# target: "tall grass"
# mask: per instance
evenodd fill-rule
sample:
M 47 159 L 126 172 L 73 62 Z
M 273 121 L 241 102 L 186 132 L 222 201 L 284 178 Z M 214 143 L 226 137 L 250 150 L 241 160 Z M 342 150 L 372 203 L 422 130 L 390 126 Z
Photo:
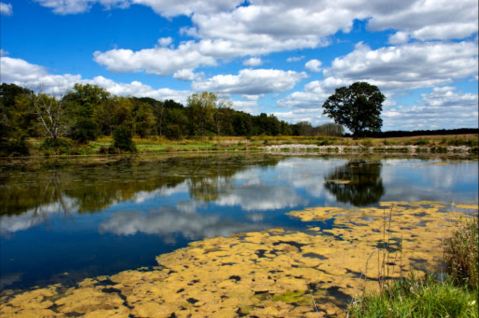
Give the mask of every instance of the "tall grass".
M 479 317 L 478 294 L 478 228 L 477 217 L 462 223 L 449 239 L 444 240 L 444 261 L 446 265 L 446 272 L 447 276 L 445 280 L 440 280 L 431 275 L 421 279 L 413 277 L 396 281 L 381 288 L 379 292 L 362 296 L 355 299 L 348 308 L 348 317 L 354 318 L 358 317 L 371 318 L 385 317 L 390 318 L 423 317 L 473 317 Z
M 421 280 L 415 279 L 404 279 L 395 282 L 388 286 L 383 292 L 366 296 L 355 300 L 350 307 L 348 316 L 352 318 L 360 317 L 369 318 L 375 318 L 386 317 L 391 318 L 428 317 L 432 318 L 439 317 L 471 317 L 469 318 L 478 317 L 478 310 L 476 296 L 474 292 L 464 288 L 456 286 L 450 281 L 438 283 L 435 279 L 430 278 Z
M 465 285 L 473 289 L 479 289 L 478 267 L 479 257 L 478 247 L 479 237 L 478 218 L 473 218 L 472 219 L 464 221 L 462 226 L 458 230 L 454 232 L 453 236 L 445 240 L 444 247 L 444 258 L 447 268 L 447 272 L 451 278 L 456 284 Z

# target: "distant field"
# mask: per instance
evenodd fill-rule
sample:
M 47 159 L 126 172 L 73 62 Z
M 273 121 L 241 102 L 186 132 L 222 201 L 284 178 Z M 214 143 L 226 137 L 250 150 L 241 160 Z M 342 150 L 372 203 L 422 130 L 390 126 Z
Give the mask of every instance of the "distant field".
M 366 138 L 356 139 L 349 137 L 303 136 L 265 136 L 243 137 L 230 137 L 226 136 L 197 138 L 176 140 L 171 140 L 161 137 L 133 138 L 139 154 L 146 154 L 176 152 L 221 151 L 261 151 L 270 146 L 281 145 L 285 148 L 301 145 L 306 145 L 317 148 L 322 146 L 330 148 L 336 146 L 347 147 L 358 147 L 382 149 L 386 152 L 390 149 L 402 146 L 413 146 L 423 149 L 435 149 L 439 152 L 445 152 L 452 147 L 467 147 L 469 152 L 477 152 L 479 142 L 478 135 L 472 134 L 463 134 L 461 135 L 441 135 L 406 137 L 374 138 Z M 75 145 L 66 155 L 92 155 L 99 154 L 102 148 L 108 148 L 112 142 L 112 137 L 102 137 L 85 145 Z M 45 155 L 40 148 L 43 139 L 29 139 L 32 157 Z

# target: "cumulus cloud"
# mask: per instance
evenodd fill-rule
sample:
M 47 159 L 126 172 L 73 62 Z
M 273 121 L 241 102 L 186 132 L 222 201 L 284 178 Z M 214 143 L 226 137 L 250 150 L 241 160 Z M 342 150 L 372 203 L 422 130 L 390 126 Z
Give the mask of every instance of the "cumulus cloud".
M 13 14 L 13 12 L 12 5 L 8 3 L 0 2 L 0 15 L 4 15 L 9 16 Z
M 367 81 L 376 85 L 383 89 L 410 89 L 444 84 L 454 80 L 472 77 L 477 74 L 478 61 L 477 44 L 473 42 L 463 41 L 464 42 L 428 43 L 415 43 L 398 46 L 384 47 L 374 50 L 364 44 L 359 43 L 352 52 L 342 57 L 335 58 L 331 67 L 324 71 L 326 76 L 347 81 Z
M 198 51 L 194 42 L 190 41 L 181 44 L 176 48 L 170 48 L 162 46 L 149 49 L 145 49 L 137 51 L 133 51 L 128 49 L 115 49 L 104 52 L 94 52 L 94 60 L 98 63 L 105 66 L 108 70 L 118 72 L 134 72 L 141 71 L 161 75 L 170 75 L 182 70 L 192 70 L 197 67 L 207 65 L 211 66 L 216 64 L 215 58 L 205 55 Z
M 262 63 L 262 62 L 261 58 L 257 57 L 252 57 L 248 59 L 244 61 L 243 60 L 243 65 L 252 67 L 261 65 Z
M 322 63 L 317 59 L 312 59 L 305 63 L 305 68 L 310 71 L 313 72 L 319 72 L 321 71 L 321 67 Z
M 384 111 L 382 116 L 384 121 L 384 129 L 388 130 L 407 129 L 432 129 L 469 127 L 473 128 L 478 126 L 478 98 L 477 94 L 465 93 L 456 92 L 456 88 L 449 86 L 433 88 L 431 92 L 422 95 L 421 100 L 412 106 L 395 106 Z
M 123 96 L 150 97 L 161 100 L 170 99 L 183 103 L 192 92 L 185 90 L 176 90 L 168 88 L 155 88 L 137 81 L 133 81 L 129 83 L 120 83 L 102 76 L 98 76 L 91 79 L 83 79 L 79 74 L 64 74 L 58 75 L 49 73 L 44 67 L 30 63 L 22 59 L 0 56 L 0 67 L 2 71 L 0 75 L 0 82 L 12 83 L 35 90 L 58 96 L 63 95 L 73 87 L 75 83 L 88 83 L 97 85 L 102 87 L 113 94 Z
M 116 7 L 121 8 L 126 8 L 131 4 L 132 0 L 34 0 L 41 5 L 48 8 L 52 9 L 54 13 L 64 15 L 69 14 L 73 14 L 82 13 L 88 11 L 95 4 L 100 4 L 106 8 L 112 8 Z
M 163 16 L 190 15 L 192 27 L 183 29 L 183 33 L 197 39 L 183 43 L 176 49 L 149 48 L 136 51 L 125 49 L 116 49 L 105 52 L 96 52 L 95 60 L 109 69 L 117 71 L 142 71 L 165 75 L 169 75 L 180 69 L 193 69 L 200 66 L 209 66 L 220 60 L 248 56 L 258 56 L 276 52 L 325 46 L 330 42 L 329 37 L 340 31 L 349 32 L 355 19 L 363 20 L 367 19 L 368 28 L 374 30 L 394 29 L 398 32 L 389 39 L 392 44 L 404 43 L 410 37 L 422 40 L 440 39 L 442 40 L 464 38 L 477 32 L 477 1 L 473 0 L 462 1 L 460 5 L 445 0 L 433 1 L 411 0 L 385 4 L 383 0 L 338 2 L 322 1 L 285 1 L 263 0 L 252 1 L 246 5 L 239 5 L 241 1 L 218 0 L 205 2 L 198 0 L 175 2 L 163 0 L 136 0 L 132 1 L 110 0 L 110 6 L 124 5 L 133 3 L 147 5 Z M 96 1 L 83 0 L 84 7 Z M 43 0 L 48 3 L 61 2 L 53 0 Z M 60 1 L 65 5 L 71 1 Z M 182 57 L 175 59 L 176 54 Z
M 278 92 L 285 91 L 293 88 L 298 81 L 306 77 L 306 74 L 293 71 L 286 71 L 274 69 L 242 69 L 237 75 L 227 74 L 216 75 L 204 81 L 193 82 L 193 89 L 198 90 L 211 91 L 219 93 L 255 95 Z
M 399 44 L 403 44 L 408 42 L 410 37 L 410 35 L 406 32 L 397 32 L 395 33 L 389 37 L 388 41 L 389 43 L 394 45 Z

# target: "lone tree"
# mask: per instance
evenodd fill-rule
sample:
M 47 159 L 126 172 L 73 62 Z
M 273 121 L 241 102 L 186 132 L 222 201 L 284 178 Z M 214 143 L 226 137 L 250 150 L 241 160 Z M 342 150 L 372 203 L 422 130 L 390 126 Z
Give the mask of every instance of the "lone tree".
M 366 82 L 357 82 L 348 87 L 341 87 L 336 89 L 334 94 L 329 97 L 323 105 L 323 113 L 334 120 L 338 124 L 346 126 L 352 132 L 354 136 L 360 136 L 367 132 L 378 132 L 381 130 L 382 120 L 380 116 L 382 109 L 382 104 L 386 97 L 381 93 L 377 86 L 372 85 Z

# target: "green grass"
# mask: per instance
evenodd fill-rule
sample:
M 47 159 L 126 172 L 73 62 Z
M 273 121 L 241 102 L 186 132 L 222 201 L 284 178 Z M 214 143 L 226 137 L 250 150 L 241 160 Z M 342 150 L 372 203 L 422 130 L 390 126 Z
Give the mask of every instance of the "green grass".
M 472 289 L 479 290 L 478 264 L 479 258 L 478 246 L 479 240 L 479 230 L 477 221 L 477 218 L 471 218 L 471 219 L 464 221 L 461 227 L 449 238 L 444 241 L 444 259 L 447 266 L 447 271 L 452 280 L 457 284 L 461 285 L 465 285 Z
M 349 317 L 376 318 L 384 317 L 391 318 L 397 318 L 416 317 L 427 318 L 446 317 L 471 318 L 478 317 L 478 313 L 477 292 L 469 290 L 465 288 L 456 286 L 450 282 L 438 282 L 432 279 L 419 280 L 413 279 L 406 279 L 394 283 L 387 287 L 383 292 L 376 294 L 372 294 L 355 300 L 349 308 Z
M 346 137 L 308 136 L 254 136 L 250 137 L 234 136 L 223 136 L 195 137 L 187 139 L 173 140 L 157 136 L 152 136 L 145 138 L 133 137 L 139 154 L 155 154 L 177 152 L 191 152 L 206 151 L 210 152 L 261 151 L 266 146 L 299 144 L 325 146 L 360 146 L 372 148 L 376 151 L 385 152 L 391 151 L 386 147 L 393 146 L 397 148 L 393 151 L 398 152 L 397 146 L 416 145 L 432 152 L 447 152 L 449 146 L 466 146 L 471 149 L 470 153 L 477 153 L 478 147 L 478 137 L 474 135 L 452 135 L 448 136 L 432 136 L 385 138 L 365 138 L 357 139 Z M 72 141 L 70 149 L 64 149 L 60 151 L 53 149 L 46 150 L 41 148 L 44 138 L 29 138 L 28 143 L 31 157 L 38 157 L 51 155 L 70 156 L 82 156 L 102 154 L 112 143 L 112 138 L 108 136 L 103 136 L 84 145 L 77 144 Z M 404 152 L 409 152 L 408 148 L 404 147 Z
M 462 222 L 452 236 L 444 241 L 444 259 L 446 266 L 447 281 L 439 281 L 433 278 L 417 279 L 413 278 L 400 280 L 392 283 L 376 294 L 367 294 L 355 299 L 349 307 L 349 317 L 363 317 L 367 318 L 380 317 L 394 318 L 419 317 L 478 317 L 478 294 L 479 290 L 478 279 L 478 227 L 477 218 L 473 217 Z

